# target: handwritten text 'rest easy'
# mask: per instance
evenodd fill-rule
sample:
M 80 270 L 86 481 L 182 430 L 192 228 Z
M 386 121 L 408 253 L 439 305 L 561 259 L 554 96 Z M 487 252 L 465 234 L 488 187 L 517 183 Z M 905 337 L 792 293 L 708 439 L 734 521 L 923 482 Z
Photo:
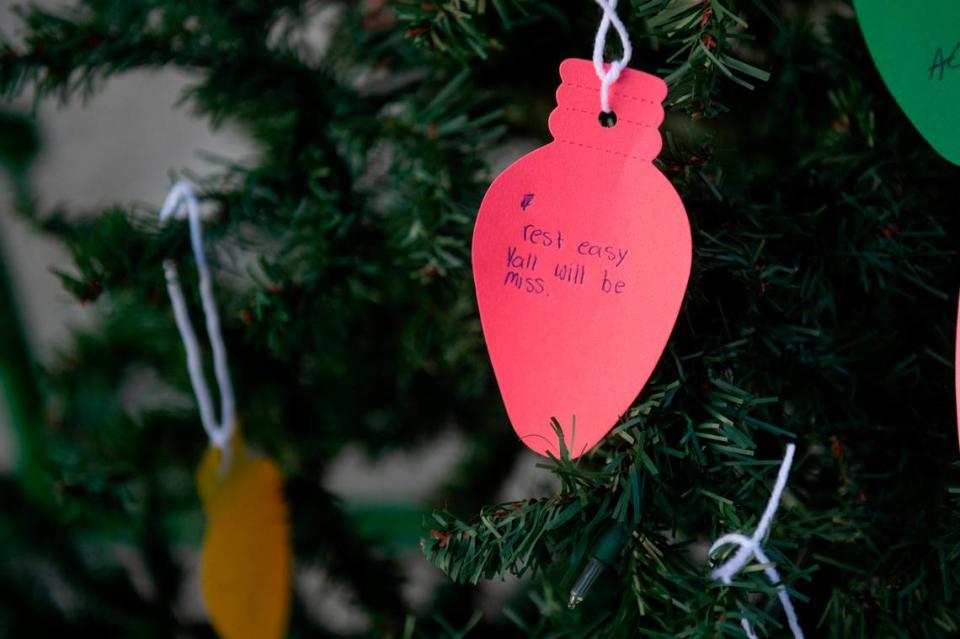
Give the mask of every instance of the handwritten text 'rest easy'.
M 576 252 L 580 255 L 615 262 L 613 265 L 618 267 L 622 264 L 628 253 L 628 249 L 619 248 L 612 245 L 605 245 L 595 244 L 589 241 L 582 241 L 576 244 Z M 564 238 L 561 230 L 552 231 L 540 229 L 535 224 L 525 224 L 522 229 L 523 240 L 535 245 L 547 247 L 554 247 L 558 250 L 562 249 Z
M 520 227 L 516 245 L 506 246 L 506 269 L 503 285 L 529 294 L 550 296 L 551 285 L 598 290 L 605 294 L 622 295 L 627 287 L 627 283 L 617 277 L 618 269 L 628 257 L 629 250 L 612 244 L 599 243 L 589 240 L 573 241 L 560 229 L 546 229 L 533 224 L 526 224 Z M 547 261 L 547 270 L 539 269 L 541 253 L 544 249 L 552 260 Z M 590 277 L 595 268 L 597 273 Z

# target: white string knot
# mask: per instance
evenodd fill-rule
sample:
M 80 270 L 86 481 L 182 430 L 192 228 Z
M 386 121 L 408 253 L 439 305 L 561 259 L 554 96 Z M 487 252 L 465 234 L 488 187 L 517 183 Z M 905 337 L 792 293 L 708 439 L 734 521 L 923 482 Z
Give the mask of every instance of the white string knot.
M 609 88 L 619 77 L 623 69 L 627 67 L 632 55 L 632 46 L 625 27 L 616 12 L 618 0 L 595 0 L 604 12 L 595 39 L 593 53 L 593 62 L 596 72 L 601 84 L 601 110 L 605 113 L 610 113 L 609 98 Z M 610 62 L 605 70 L 603 58 L 607 35 L 612 23 L 622 44 L 623 52 L 621 59 Z
M 171 216 L 189 221 L 191 242 L 199 277 L 199 289 L 207 332 L 213 356 L 214 370 L 221 401 L 221 419 L 218 424 L 214 415 L 213 404 L 203 371 L 197 337 L 190 320 L 178 276 L 177 266 L 173 260 L 165 260 L 163 264 L 169 294 L 177 326 L 186 352 L 187 366 L 193 390 L 197 400 L 203 427 L 212 445 L 222 450 L 224 463 L 228 452 L 227 445 L 235 432 L 235 398 L 228 367 L 226 350 L 221 333 L 219 317 L 212 291 L 212 282 L 204 252 L 199 207 L 196 196 L 188 183 L 180 181 L 172 187 L 159 214 L 161 223 Z
M 711 573 L 712 579 L 722 581 L 725 585 L 730 585 L 734 576 L 754 557 L 759 562 L 766 565 L 764 572 L 772 584 L 776 586 L 777 594 L 785 613 L 790 628 L 795 639 L 803 639 L 804 635 L 800 627 L 795 610 L 777 571 L 762 548 L 762 540 L 766 535 L 778 508 L 781 496 L 785 488 L 795 450 L 795 444 L 788 444 L 785 456 L 781 466 L 770 498 L 758 526 L 751 537 L 736 533 L 727 534 L 716 540 L 707 553 L 711 556 L 718 548 L 727 544 L 734 544 L 740 546 L 735 554 Z M 741 625 L 749 639 L 757 639 L 747 619 L 741 619 Z

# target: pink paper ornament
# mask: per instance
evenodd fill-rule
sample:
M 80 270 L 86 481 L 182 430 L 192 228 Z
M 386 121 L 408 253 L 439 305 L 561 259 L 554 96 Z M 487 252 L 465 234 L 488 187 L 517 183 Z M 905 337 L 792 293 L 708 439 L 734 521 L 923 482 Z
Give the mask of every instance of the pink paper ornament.
M 600 84 L 592 61 L 569 58 L 560 65 L 561 83 L 548 125 L 554 141 L 520 158 L 495 179 L 482 201 L 473 237 L 472 261 L 482 326 L 499 388 L 515 431 L 526 445 L 540 454 L 559 453 L 559 443 L 550 418 L 557 418 L 572 458 L 592 448 L 609 431 L 646 383 L 666 344 L 678 314 L 688 280 L 692 251 L 689 224 L 682 202 L 666 177 L 651 164 L 663 145 L 658 128 L 663 118 L 662 102 L 668 92 L 662 79 L 627 68 L 610 88 L 609 101 L 617 122 L 609 128 L 598 121 Z

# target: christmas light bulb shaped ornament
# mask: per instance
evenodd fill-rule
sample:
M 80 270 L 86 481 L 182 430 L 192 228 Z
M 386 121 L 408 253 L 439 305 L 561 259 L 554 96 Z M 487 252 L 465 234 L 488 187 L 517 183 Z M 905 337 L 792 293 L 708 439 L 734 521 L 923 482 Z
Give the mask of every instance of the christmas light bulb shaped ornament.
M 548 118 L 553 141 L 517 160 L 496 178 L 483 199 L 473 233 L 472 260 L 481 321 L 494 372 L 512 425 L 523 442 L 539 454 L 558 454 L 561 446 L 550 419 L 559 421 L 565 446 L 575 458 L 591 448 L 611 429 L 647 381 L 663 351 L 677 317 L 688 281 L 692 251 L 689 224 L 682 202 L 665 176 L 652 163 L 662 146 L 659 130 L 667 88 L 660 78 L 621 66 L 614 84 L 598 78 L 596 62 L 570 58 L 561 64 L 556 108 Z M 598 118 L 604 97 L 616 121 L 605 127 Z

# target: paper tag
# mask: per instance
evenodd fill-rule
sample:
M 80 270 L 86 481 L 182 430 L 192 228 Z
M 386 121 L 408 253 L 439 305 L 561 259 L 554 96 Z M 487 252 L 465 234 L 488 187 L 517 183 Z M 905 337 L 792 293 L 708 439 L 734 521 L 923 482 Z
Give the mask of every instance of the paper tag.
M 213 626 L 222 639 L 278 639 L 285 636 L 290 608 L 292 562 L 287 508 L 282 491 L 282 477 L 275 463 L 268 458 L 254 456 L 247 451 L 239 436 L 235 435 L 231 443 L 232 450 L 226 474 L 221 472 L 221 450 L 209 448 L 197 471 L 197 483 L 207 520 L 202 552 L 201 583 L 203 598 Z
M 618 120 L 609 129 L 599 123 L 599 83 L 590 60 L 568 59 L 562 63 L 557 107 L 548 121 L 554 141 L 519 159 L 494 180 L 481 205 L 473 237 L 472 260 L 482 325 L 495 374 L 511 423 L 523 442 L 539 454 L 560 452 L 551 417 L 558 420 L 572 458 L 586 452 L 606 434 L 639 393 L 663 351 L 679 311 L 689 275 L 692 249 L 689 225 L 682 202 L 670 183 L 652 164 L 662 145 L 659 132 L 667 86 L 659 78 L 626 68 L 611 89 L 610 105 Z
M 915 2 L 900 0 L 854 0 L 856 13 L 870 53 L 884 81 L 905 114 L 931 146 L 951 163 L 960 164 L 960 83 L 960 4 L 955 0 L 922 0 Z

